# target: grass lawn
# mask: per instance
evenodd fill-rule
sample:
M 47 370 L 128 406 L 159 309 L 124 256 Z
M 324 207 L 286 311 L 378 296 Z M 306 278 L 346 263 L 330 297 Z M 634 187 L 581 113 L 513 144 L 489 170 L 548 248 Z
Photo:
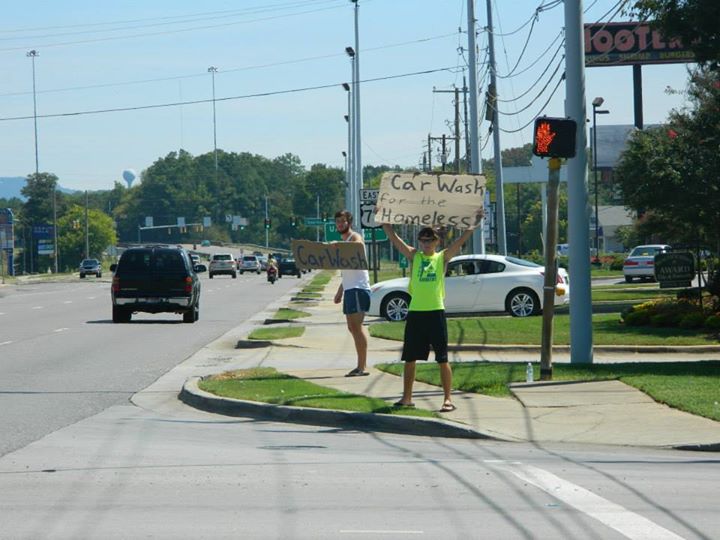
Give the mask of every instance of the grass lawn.
M 541 345 L 542 317 L 513 318 L 508 316 L 499 317 L 448 318 L 449 344 L 504 344 Z M 708 334 L 695 330 L 670 328 L 629 327 L 621 323 L 618 313 L 593 314 L 593 341 L 595 345 L 717 345 L 719 341 L 716 334 Z M 369 330 L 373 337 L 402 341 L 405 322 L 384 322 L 370 325 Z M 569 345 L 569 314 L 557 314 L 554 318 L 554 345 Z
M 604 380 L 617 379 L 644 392 L 656 401 L 693 414 L 720 421 L 720 360 L 694 362 L 657 362 L 575 365 L 554 363 L 553 368 L 553 381 L 586 380 Z M 525 381 L 525 363 L 467 362 L 453 363 L 453 387 L 459 390 L 499 397 L 509 396 L 508 383 Z M 440 386 L 439 370 L 434 364 L 418 363 L 417 367 L 416 380 Z M 378 369 L 398 375 L 402 374 L 403 367 L 401 363 L 375 365 Z M 539 374 L 540 368 L 539 363 L 534 363 L 534 373 Z
M 435 413 L 425 409 L 395 408 L 383 400 L 347 393 L 317 385 L 313 383 L 278 372 L 273 368 L 255 368 L 224 373 L 201 381 L 199 386 L 202 390 L 226 397 L 284 405 L 373 413 L 429 417 L 440 417 Z
M 313 278 L 308 286 L 319 287 L 324 287 L 332 278 L 334 272 L 322 271 L 315 276 Z
M 677 289 L 639 288 L 619 288 L 616 286 L 613 288 L 600 287 L 591 289 L 592 301 L 623 301 L 638 300 L 638 302 L 642 302 L 653 299 L 675 299 L 677 294 Z
M 305 326 L 294 326 L 290 327 L 282 327 L 260 328 L 254 330 L 248 335 L 248 339 L 253 340 L 273 340 L 297 337 L 301 336 L 305 330 Z
M 305 312 L 289 308 L 281 308 L 275 313 L 274 318 L 279 319 L 291 320 L 310 316 L 310 314 Z

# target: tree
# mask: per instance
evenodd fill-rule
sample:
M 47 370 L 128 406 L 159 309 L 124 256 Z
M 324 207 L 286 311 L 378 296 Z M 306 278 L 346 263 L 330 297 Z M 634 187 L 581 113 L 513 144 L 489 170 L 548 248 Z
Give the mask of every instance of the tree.
M 58 219 L 58 241 L 63 261 L 62 266 L 73 269 L 83 258 L 94 258 L 101 259 L 103 253 L 107 247 L 115 244 L 117 240 L 112 220 L 108 215 L 101 211 L 89 208 L 88 215 L 88 234 L 89 254 L 85 254 L 85 208 L 74 204 L 63 216 Z
M 712 69 L 718 70 L 720 59 L 720 2 L 716 0 L 636 0 L 628 12 L 642 20 L 651 20 L 653 27 L 657 28 L 668 39 L 680 39 L 684 45 L 693 51 L 698 61 L 706 64 Z
M 50 173 L 29 174 L 26 180 L 26 185 L 22 188 L 21 193 L 27 199 L 24 205 L 24 220 L 27 225 L 53 222 L 53 190 L 57 189 L 58 181 L 58 177 Z M 56 192 L 56 207 L 61 195 Z
M 667 234 L 666 241 L 682 241 L 694 244 L 699 241 L 720 247 L 720 186 L 717 175 L 720 168 L 720 72 L 707 70 L 697 70 L 691 79 L 688 95 L 691 104 L 685 111 L 672 111 L 666 125 L 658 128 L 634 132 L 615 172 L 622 187 L 626 203 L 632 207 L 645 210 L 651 216 L 655 231 Z

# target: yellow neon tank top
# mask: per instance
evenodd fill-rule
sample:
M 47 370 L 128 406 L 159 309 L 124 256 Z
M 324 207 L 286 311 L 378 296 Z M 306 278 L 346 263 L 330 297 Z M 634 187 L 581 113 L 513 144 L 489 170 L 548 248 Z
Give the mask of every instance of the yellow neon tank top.
M 409 311 L 423 311 L 444 310 L 444 250 L 427 257 L 420 251 L 416 252 L 413 258 L 411 276 L 408 290 L 411 296 Z

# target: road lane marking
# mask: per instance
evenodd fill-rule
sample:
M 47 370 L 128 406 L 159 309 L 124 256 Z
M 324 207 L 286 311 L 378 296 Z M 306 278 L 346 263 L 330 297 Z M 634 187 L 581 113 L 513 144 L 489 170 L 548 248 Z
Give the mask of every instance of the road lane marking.
M 340 530 L 339 532 L 343 534 L 399 534 L 404 534 L 411 535 L 424 534 L 424 531 L 414 530 Z
M 7 345 L 13 343 L 12 341 L 3 341 L 5 342 L 0 342 L 0 346 Z
M 57 333 L 69 330 L 69 328 L 60 328 L 53 330 L 53 332 Z
M 70 304 L 74 302 L 71 300 L 67 300 L 62 303 L 66 304 Z
M 545 470 L 518 462 L 499 462 L 495 460 L 487 460 L 492 464 L 513 474 L 522 480 L 544 491 L 553 497 L 582 512 L 633 540 L 684 540 L 682 537 L 660 526 L 646 518 L 619 505 L 605 499 L 577 485 L 563 479 Z
M 34 310 L 44 309 L 44 306 L 35 306 L 31 308 Z

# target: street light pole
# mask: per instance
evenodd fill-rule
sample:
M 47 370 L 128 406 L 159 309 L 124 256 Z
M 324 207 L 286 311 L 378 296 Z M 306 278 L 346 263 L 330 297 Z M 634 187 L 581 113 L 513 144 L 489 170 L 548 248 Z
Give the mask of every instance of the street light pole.
M 600 97 L 595 97 L 592 102 L 593 114 L 593 160 L 594 182 L 594 196 L 595 218 L 595 263 L 599 262 L 599 224 L 598 201 L 598 176 L 597 153 L 597 131 L 596 118 L 597 114 L 609 114 L 610 110 L 601 110 L 597 109 L 604 103 L 604 98 Z
M 217 181 L 217 123 L 215 115 L 215 75 L 217 72 L 217 68 L 214 66 L 210 66 L 208 69 L 208 73 L 212 76 L 213 86 L 213 147 L 215 155 L 215 181 Z
M 36 175 L 39 174 L 38 142 L 37 117 L 36 87 L 35 64 L 35 58 L 39 56 L 39 52 L 36 50 L 32 50 L 26 53 L 26 56 L 31 58 L 32 62 L 32 77 L 33 87 L 34 123 L 35 156 L 35 169 Z
M 346 195 L 345 208 L 352 213 L 354 206 L 354 155 L 355 155 L 353 142 L 354 138 L 353 125 L 354 119 L 353 110 L 354 110 L 351 85 L 347 83 L 342 83 L 343 89 L 347 92 L 348 114 L 344 116 L 348 127 L 348 142 L 346 174 Z M 353 57 L 351 54 L 351 68 L 353 61 Z M 345 51 L 349 54 L 348 50 Z
M 268 197 L 269 196 L 265 195 L 265 224 L 269 218 L 268 215 Z M 265 228 L 265 247 L 268 248 L 269 246 L 269 230 L 267 226 Z
M 354 119 L 355 137 L 355 148 L 354 161 L 356 173 L 356 181 L 354 197 L 355 206 L 353 212 L 357 219 L 360 214 L 359 195 L 359 191 L 363 186 L 363 174 L 361 154 L 361 133 L 360 80 L 360 71 L 359 64 L 360 60 L 359 39 L 359 0 L 350 0 L 354 5 L 354 35 L 355 39 L 354 60 L 353 65 L 354 85 L 355 115 Z

